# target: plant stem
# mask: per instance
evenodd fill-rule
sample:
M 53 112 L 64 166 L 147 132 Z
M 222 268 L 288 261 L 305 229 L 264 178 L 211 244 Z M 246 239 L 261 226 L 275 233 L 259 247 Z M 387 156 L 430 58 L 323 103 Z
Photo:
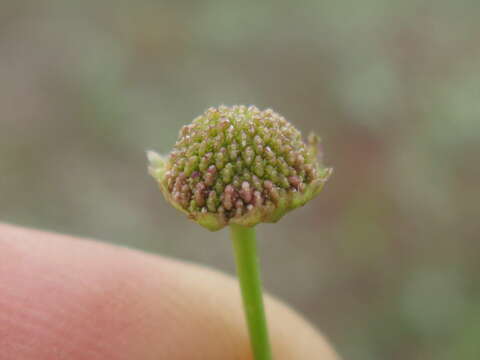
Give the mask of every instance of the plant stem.
M 237 273 L 240 283 L 245 313 L 248 326 L 253 355 L 255 360 L 272 360 L 272 355 L 268 335 L 267 325 L 262 295 L 262 289 L 260 277 L 260 268 L 257 253 L 255 229 L 236 225 L 230 225 L 231 234 L 236 261 Z

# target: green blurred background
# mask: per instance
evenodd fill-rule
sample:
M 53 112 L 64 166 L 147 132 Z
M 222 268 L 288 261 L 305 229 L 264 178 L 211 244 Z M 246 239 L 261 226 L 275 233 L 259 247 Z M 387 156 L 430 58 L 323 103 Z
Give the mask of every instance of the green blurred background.
M 145 149 L 167 152 L 174 143 L 179 128 L 211 105 L 251 104 L 276 109 L 305 133 L 312 130 L 322 135 L 327 163 L 336 170 L 319 199 L 285 217 L 279 224 L 259 226 L 266 288 L 298 309 L 325 333 L 345 359 L 372 360 L 480 359 L 479 165 L 480 143 L 480 3 L 476 1 L 408 1 L 366 0 L 361 2 L 327 1 L 278 2 L 274 1 L 10 1 L 0 0 L 0 221 L 77 234 L 206 264 L 233 274 L 235 268 L 226 232 L 211 233 L 186 220 L 165 202 L 146 170 Z

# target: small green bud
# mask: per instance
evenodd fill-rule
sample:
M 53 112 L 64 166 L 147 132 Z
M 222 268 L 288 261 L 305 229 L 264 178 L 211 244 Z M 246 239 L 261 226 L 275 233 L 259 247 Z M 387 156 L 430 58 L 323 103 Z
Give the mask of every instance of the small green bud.
M 257 176 L 261 178 L 264 174 L 264 167 L 263 162 L 264 162 L 261 156 L 257 156 L 255 159 L 254 165 L 252 170 Z
M 244 150 L 243 155 L 243 159 L 246 166 L 250 166 L 253 161 L 255 154 L 254 150 L 250 147 L 248 147 Z
M 269 109 L 262 111 L 253 106 L 221 106 L 217 108 L 210 108 L 190 124 L 182 128 L 173 150 L 166 158 L 150 151 L 147 153 L 150 165 L 149 172 L 158 181 L 162 193 L 173 206 L 187 214 L 193 220 L 211 230 L 218 230 L 230 224 L 253 226 L 261 222 L 276 222 L 287 212 L 303 205 L 317 195 L 331 174 L 332 169 L 323 166 L 319 152 L 319 137 L 310 134 L 307 143 L 303 142 L 300 132 L 281 116 Z
M 207 206 L 207 208 L 209 212 L 213 213 L 217 212 L 218 201 L 217 198 L 217 193 L 213 190 L 208 193 Z
M 222 179 L 225 184 L 229 184 L 232 181 L 234 173 L 234 166 L 230 163 L 228 163 L 222 171 Z

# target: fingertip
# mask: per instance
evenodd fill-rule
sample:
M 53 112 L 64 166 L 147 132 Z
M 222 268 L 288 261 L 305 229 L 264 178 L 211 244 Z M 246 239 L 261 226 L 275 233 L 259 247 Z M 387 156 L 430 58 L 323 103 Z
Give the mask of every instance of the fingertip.
M 41 360 L 67 358 L 71 360 L 122 359 L 210 359 L 251 359 L 248 337 L 246 331 L 237 283 L 229 277 L 204 267 L 139 252 L 70 237 L 0 225 L 0 347 L 8 359 Z M 317 331 L 287 307 L 267 297 L 266 303 L 275 358 L 279 360 L 302 359 L 337 359 L 336 355 Z

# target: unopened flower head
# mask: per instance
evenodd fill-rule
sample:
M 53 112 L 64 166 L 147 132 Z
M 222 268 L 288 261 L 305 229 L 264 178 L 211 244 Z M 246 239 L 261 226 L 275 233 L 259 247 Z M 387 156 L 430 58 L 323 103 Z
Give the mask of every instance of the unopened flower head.
M 182 128 L 173 150 L 168 156 L 164 157 L 154 152 L 148 152 L 150 174 L 158 181 L 161 191 L 169 202 L 201 225 L 211 230 L 218 230 L 230 224 L 253 226 L 261 222 L 276 222 L 287 212 L 303 205 L 318 194 L 331 173 L 331 169 L 323 167 L 320 158 L 318 136 L 310 135 L 306 144 L 302 139 L 301 133 L 280 115 L 269 109 L 262 111 L 253 106 L 221 106 L 217 108 L 210 108 L 190 124 Z

